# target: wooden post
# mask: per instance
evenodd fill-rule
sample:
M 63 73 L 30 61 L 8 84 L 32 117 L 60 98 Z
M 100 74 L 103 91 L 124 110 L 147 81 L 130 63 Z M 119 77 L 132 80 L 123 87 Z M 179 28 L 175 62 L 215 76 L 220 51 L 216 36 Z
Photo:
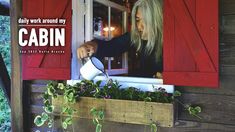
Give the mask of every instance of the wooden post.
M 21 60 L 19 52 L 18 39 L 18 18 L 20 18 L 22 10 L 22 0 L 11 0 L 10 3 L 10 14 L 11 34 L 11 52 L 12 68 L 12 72 L 11 91 L 11 114 L 12 128 L 12 132 L 24 132 L 23 127 L 23 106 L 22 101 L 23 89 L 21 73 Z

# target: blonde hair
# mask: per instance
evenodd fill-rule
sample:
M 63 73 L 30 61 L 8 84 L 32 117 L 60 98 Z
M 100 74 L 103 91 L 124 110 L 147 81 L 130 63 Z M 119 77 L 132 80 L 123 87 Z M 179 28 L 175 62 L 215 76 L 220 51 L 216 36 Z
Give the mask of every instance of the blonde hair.
M 132 19 L 131 38 L 132 43 L 137 49 L 138 52 L 142 48 L 141 45 L 141 37 L 136 26 L 136 18 L 137 8 L 142 14 L 143 17 L 144 31 L 142 31 L 147 33 L 147 39 L 148 41 L 146 46 L 145 47 L 144 51 L 146 55 L 150 55 L 153 51 L 156 59 L 156 62 L 160 61 L 162 56 L 162 26 L 163 20 L 162 15 L 163 17 L 162 10 L 162 2 L 158 0 L 138 0 L 134 5 L 133 9 L 132 10 L 132 14 L 131 19 Z

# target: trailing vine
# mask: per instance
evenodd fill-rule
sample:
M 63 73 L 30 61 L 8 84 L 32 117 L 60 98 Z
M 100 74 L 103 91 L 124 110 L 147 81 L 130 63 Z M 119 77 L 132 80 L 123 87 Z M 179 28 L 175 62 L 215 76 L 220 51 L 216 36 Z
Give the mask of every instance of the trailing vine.
M 101 81 L 94 82 L 86 80 L 82 80 L 82 81 L 72 86 L 67 84 L 61 83 L 54 81 L 49 82 L 47 85 L 46 90 L 43 95 L 43 99 L 44 107 L 43 105 L 44 112 L 39 115 L 35 116 L 34 123 L 39 127 L 45 124 L 47 124 L 49 128 L 53 128 L 54 120 L 54 116 L 58 115 L 63 116 L 61 124 L 64 130 L 74 123 L 73 122 L 74 115 L 79 113 L 79 110 L 73 108 L 72 105 L 79 101 L 79 97 L 90 97 L 108 99 L 113 99 L 130 100 L 150 102 L 171 103 L 175 100 L 181 104 L 187 110 L 189 114 L 193 116 L 202 119 L 198 115 L 201 111 L 201 107 L 197 106 L 186 105 L 176 98 L 182 95 L 179 91 L 176 91 L 172 94 L 167 93 L 165 89 L 160 87 L 153 92 L 145 92 L 138 89 L 134 87 L 131 87 L 123 89 L 119 88 L 122 86 L 116 81 L 112 81 L 112 80 L 107 83 L 101 88 Z M 89 111 L 93 118 L 93 124 L 96 125 L 96 132 L 102 132 L 102 123 L 104 119 L 104 108 L 101 109 L 93 108 Z M 59 96 L 63 96 L 63 102 L 61 102 L 61 110 L 56 110 L 55 106 L 52 105 L 52 100 L 57 98 Z M 151 132 L 156 132 L 158 127 L 157 123 L 153 122 L 149 124 Z M 60 111 L 59 115 L 54 111 Z
M 102 130 L 102 124 L 101 123 L 104 119 L 104 110 L 102 109 L 98 110 L 100 109 L 96 109 L 95 107 L 91 109 L 90 112 L 93 117 L 93 124 L 96 125 L 96 132 L 101 132 Z

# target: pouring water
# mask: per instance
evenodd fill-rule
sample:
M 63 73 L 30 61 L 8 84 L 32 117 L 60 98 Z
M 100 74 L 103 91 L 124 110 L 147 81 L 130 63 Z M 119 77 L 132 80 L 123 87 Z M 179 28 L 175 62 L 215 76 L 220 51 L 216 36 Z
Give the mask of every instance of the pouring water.
M 105 78 L 106 76 L 106 83 L 109 83 L 107 82 L 112 81 L 109 77 L 108 73 L 106 72 L 105 71 L 104 66 L 100 60 L 95 57 L 90 57 L 89 61 L 88 59 L 86 63 L 83 61 L 82 60 L 83 65 L 80 70 L 81 75 L 83 79 L 89 80 L 93 80 L 96 76 L 102 73 L 102 76 L 103 74 Z

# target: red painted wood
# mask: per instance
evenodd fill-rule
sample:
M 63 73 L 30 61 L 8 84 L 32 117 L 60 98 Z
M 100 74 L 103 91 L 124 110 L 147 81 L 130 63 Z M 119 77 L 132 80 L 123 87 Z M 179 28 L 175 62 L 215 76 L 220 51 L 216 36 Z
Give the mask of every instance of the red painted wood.
M 205 44 L 207 51 L 210 56 L 211 60 L 214 64 L 216 71 L 219 71 L 219 48 L 219 32 L 218 34 L 219 28 L 219 22 L 218 18 L 219 14 L 218 8 L 219 10 L 218 1 L 219 0 L 207 0 L 207 5 L 203 4 L 206 2 L 203 0 L 197 0 L 196 11 L 197 16 L 195 17 L 197 18 L 196 23 L 201 36 Z M 204 15 L 199 15 L 202 14 Z M 200 5 L 202 6 L 199 6 Z M 209 5 L 211 6 L 208 6 Z
M 163 37 L 164 41 L 163 48 L 164 68 L 163 79 L 165 84 L 171 84 L 185 86 L 201 86 L 218 87 L 218 75 L 219 71 L 218 66 L 218 0 L 207 0 L 209 1 L 201 0 L 164 0 L 164 25 Z
M 71 53 L 71 32 L 72 26 L 71 24 L 72 16 L 71 12 L 72 8 L 72 4 L 71 0 L 60 0 L 58 3 L 58 0 L 23 0 L 23 16 L 29 18 L 61 18 L 66 19 L 66 26 L 63 27 L 59 26 L 40 26 L 47 29 L 54 28 L 65 28 L 65 47 L 51 47 L 47 46 L 41 47 L 34 47 L 34 48 L 42 50 L 62 50 L 66 53 L 62 54 L 24 54 L 22 60 L 23 58 L 23 79 L 25 80 L 38 79 L 42 79 L 65 80 L 70 79 Z M 51 25 L 55 25 L 57 24 L 53 24 Z
M 194 59 L 196 62 L 198 66 L 200 71 L 209 71 L 213 72 L 215 71 L 214 66 L 210 59 L 210 58 L 207 53 L 207 51 L 205 45 L 195 24 L 193 21 L 191 16 L 184 2 L 184 0 L 169 0 L 170 6 L 177 22 L 178 23 L 183 36 L 186 42 L 187 43 L 191 53 L 193 54 Z M 202 15 L 204 14 L 199 14 Z
M 50 79 L 52 75 L 53 75 L 53 80 L 65 80 L 65 78 L 70 78 L 71 71 L 69 70 L 71 69 L 65 68 L 28 68 L 26 72 L 25 70 L 25 74 L 28 76 L 25 76 L 24 80 L 30 80 L 36 76 L 36 77 L 40 77 L 40 79 L 47 80 L 52 79 Z M 50 76 L 48 76 L 49 74 Z M 50 77 L 49 79 L 48 77 L 49 77 Z
M 26 18 L 43 18 L 43 12 L 44 12 L 42 7 L 44 6 L 44 0 L 24 0 L 22 1 L 23 7 L 23 16 Z M 39 67 L 39 65 L 41 61 L 42 60 L 38 59 L 38 55 L 36 54 L 31 54 L 30 56 L 26 55 L 24 55 L 22 56 L 28 58 L 24 60 L 28 60 L 23 62 L 24 66 L 23 67 L 27 66 L 32 67 Z M 23 27 L 26 28 L 28 29 L 29 32 L 31 29 L 32 28 L 39 29 L 39 27 Z M 23 47 L 23 49 L 32 49 L 32 50 L 37 48 L 34 47 Z M 25 35 L 25 39 L 29 40 L 29 35 Z
M 175 31 L 175 25 L 174 18 L 173 14 L 172 14 L 170 9 L 170 5 L 168 1 L 164 1 L 163 16 L 163 24 L 164 28 L 163 33 L 163 41 L 164 39 L 163 46 L 163 59 L 164 71 L 174 71 L 174 57 L 171 57 L 175 54 L 173 49 L 176 49 L 174 48 L 175 44 L 174 46 L 175 35 L 174 37 Z M 168 26 L 165 26 L 166 25 Z
M 217 88 L 219 85 L 217 73 L 210 73 L 192 72 L 166 72 L 162 73 L 164 74 L 162 75 L 167 77 L 167 79 L 164 79 L 164 84 L 173 84 L 179 86 L 205 86 L 213 88 Z

